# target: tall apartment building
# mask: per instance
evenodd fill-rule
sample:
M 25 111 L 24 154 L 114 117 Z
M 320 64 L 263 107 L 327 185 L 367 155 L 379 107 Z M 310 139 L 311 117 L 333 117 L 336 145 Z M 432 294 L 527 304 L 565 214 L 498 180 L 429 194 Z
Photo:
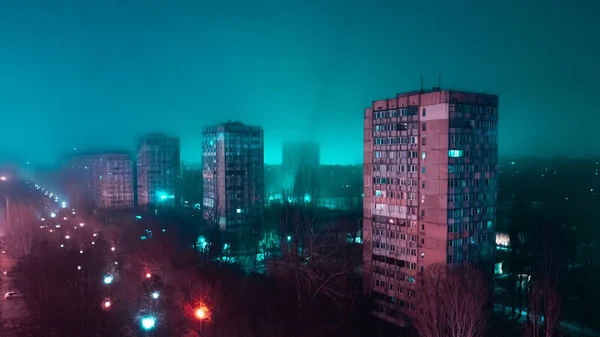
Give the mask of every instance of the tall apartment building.
M 394 98 L 375 101 L 365 112 L 364 125 L 364 204 L 363 249 L 365 290 L 371 294 L 377 304 L 373 315 L 403 327 L 410 316 L 417 314 L 416 285 L 420 274 L 431 264 L 453 264 L 465 261 L 489 261 L 493 258 L 497 195 L 497 144 L 498 96 L 436 89 L 429 92 L 422 91 L 399 94 Z
M 243 232 L 249 230 L 258 223 L 262 224 L 264 204 L 264 152 L 263 129 L 257 126 L 250 126 L 237 122 L 229 122 L 215 126 L 203 128 L 203 213 L 206 220 L 216 226 L 218 224 L 221 231 L 236 232 Z
M 181 173 L 180 168 L 181 163 L 180 158 L 180 141 L 178 137 L 169 136 L 164 134 L 157 133 L 145 136 L 139 142 L 137 156 L 137 204 L 143 208 L 150 206 L 155 207 L 176 207 L 180 206 L 179 182 Z
M 125 152 L 121 153 L 112 153 L 90 154 L 78 155 L 71 158 L 67 163 L 65 169 L 70 183 L 67 187 L 67 192 L 71 198 L 79 198 L 84 199 L 92 203 L 94 207 L 104 209 L 126 209 L 133 208 L 134 204 L 134 194 L 133 163 L 128 153 Z M 79 200 L 70 200 L 76 202 Z

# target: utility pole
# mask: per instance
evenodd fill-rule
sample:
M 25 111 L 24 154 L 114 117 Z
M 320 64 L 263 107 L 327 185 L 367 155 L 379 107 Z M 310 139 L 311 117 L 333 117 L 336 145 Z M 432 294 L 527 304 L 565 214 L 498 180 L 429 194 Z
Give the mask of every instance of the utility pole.
M 10 197 L 7 193 L 5 196 L 6 208 L 6 223 L 8 223 L 10 219 L 10 206 L 9 208 L 10 202 Z
M 3 336 L 3 302 L 4 304 L 3 289 L 4 278 L 5 276 L 2 267 L 2 260 L 4 248 L 4 242 L 0 243 L 0 272 L 2 272 L 2 274 L 0 274 L 0 336 Z M 4 238 L 2 238 L 2 241 L 4 241 Z M 8 215 L 8 211 L 7 209 L 7 213 Z

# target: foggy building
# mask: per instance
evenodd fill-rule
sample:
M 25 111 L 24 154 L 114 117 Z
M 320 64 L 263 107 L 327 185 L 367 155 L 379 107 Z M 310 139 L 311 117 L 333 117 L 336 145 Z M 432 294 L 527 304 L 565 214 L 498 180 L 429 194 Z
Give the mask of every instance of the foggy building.
M 180 206 L 179 184 L 180 176 L 180 141 L 178 137 L 169 136 L 164 134 L 150 134 L 143 138 L 139 141 L 137 157 L 137 204 L 143 208 L 150 206 L 155 207 L 165 207 L 170 208 Z
M 319 143 L 315 142 L 284 142 L 282 149 L 282 166 L 283 170 L 290 172 L 293 174 L 297 173 L 302 168 L 314 169 L 320 165 L 320 152 Z
M 264 155 L 263 128 L 256 126 L 248 126 L 238 122 L 229 122 L 215 126 L 203 128 L 203 201 L 204 217 L 208 222 L 218 226 L 221 230 L 231 232 L 241 232 L 250 230 L 253 226 L 262 225 L 264 202 Z
M 95 208 L 106 209 L 129 209 L 134 207 L 134 191 L 133 164 L 128 152 L 117 153 L 85 154 L 72 157 L 67 163 L 65 169 L 70 178 L 67 188 L 67 192 L 71 198 L 84 199 L 92 204 Z M 81 191 L 77 195 L 71 194 L 71 190 Z M 80 200 L 69 200 L 73 203 L 79 203 Z
M 394 98 L 374 101 L 372 107 L 365 109 L 364 138 L 364 192 L 363 257 L 365 289 L 375 300 L 374 316 L 404 327 L 408 317 L 418 313 L 418 304 L 415 299 L 419 275 L 430 265 L 438 263 L 452 264 L 473 261 L 493 263 L 497 196 L 497 142 L 498 96 L 464 92 L 435 90 L 430 92 L 421 91 L 399 94 Z
M 319 143 L 315 142 L 284 142 L 282 149 L 282 168 L 285 180 L 290 182 L 290 186 L 285 186 L 285 191 L 297 202 L 305 202 L 314 200 L 318 185 L 314 170 L 319 167 L 320 159 L 320 154 Z

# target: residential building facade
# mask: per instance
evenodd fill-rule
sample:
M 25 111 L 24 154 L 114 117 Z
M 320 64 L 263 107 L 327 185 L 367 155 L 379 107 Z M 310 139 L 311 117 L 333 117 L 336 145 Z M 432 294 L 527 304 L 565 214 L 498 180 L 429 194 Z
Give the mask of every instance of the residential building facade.
M 249 126 L 236 121 L 203 128 L 203 211 L 205 220 L 224 231 L 233 232 L 245 232 L 251 230 L 252 226 L 262 223 L 264 204 L 264 152 L 263 129 L 257 126 Z
M 431 264 L 452 264 L 470 261 L 493 261 L 495 241 L 494 231 L 496 218 L 497 188 L 497 147 L 498 96 L 456 91 L 434 89 L 400 94 L 393 98 L 375 101 L 365 110 L 364 125 L 364 167 L 363 232 L 364 246 L 363 259 L 365 291 L 371 294 L 376 304 L 373 315 L 400 326 L 405 326 L 410 316 L 417 314 L 416 294 L 419 275 Z
M 155 207 L 161 207 L 172 208 L 180 206 L 180 197 L 179 184 L 181 172 L 180 171 L 181 164 L 180 157 L 180 138 L 158 133 L 148 135 L 142 138 L 139 142 L 137 156 L 137 205 L 142 208 Z
M 71 184 L 67 187 L 81 192 L 76 196 L 82 198 L 92 203 L 95 208 L 104 209 L 129 209 L 134 207 L 134 186 L 133 163 L 128 152 L 116 153 L 85 154 L 72 157 L 67 163 L 65 169 L 70 178 Z

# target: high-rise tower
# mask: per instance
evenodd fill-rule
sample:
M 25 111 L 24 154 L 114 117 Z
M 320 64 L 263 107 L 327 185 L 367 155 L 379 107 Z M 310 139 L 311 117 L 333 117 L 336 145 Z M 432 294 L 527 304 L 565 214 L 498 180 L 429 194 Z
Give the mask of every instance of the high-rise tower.
M 205 220 L 224 231 L 237 233 L 251 231 L 254 226 L 262 225 L 264 202 L 264 155 L 263 128 L 256 126 L 250 126 L 237 122 L 231 122 L 203 128 L 203 207 Z
M 365 110 L 364 125 L 364 224 L 363 229 L 365 290 L 372 295 L 376 303 L 374 315 L 403 327 L 409 316 L 417 314 L 416 292 L 419 275 L 430 265 L 438 263 L 452 264 L 467 261 L 492 261 L 493 257 L 497 194 L 497 147 L 498 96 L 436 89 L 429 92 L 421 91 L 398 94 L 395 98 L 376 101 Z
M 163 134 L 151 134 L 140 139 L 138 147 L 137 160 L 137 205 L 146 208 L 150 205 L 157 207 L 178 207 L 180 204 L 179 187 L 180 173 L 180 142 L 179 138 L 170 136 Z

